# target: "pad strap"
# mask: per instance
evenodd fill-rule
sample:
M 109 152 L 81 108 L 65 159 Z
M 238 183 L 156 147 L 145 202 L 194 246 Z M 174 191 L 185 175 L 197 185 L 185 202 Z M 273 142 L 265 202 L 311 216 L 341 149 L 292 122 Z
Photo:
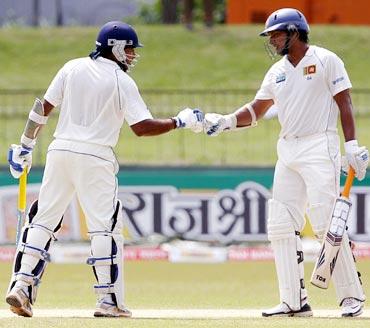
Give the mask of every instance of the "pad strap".
M 88 265 L 97 266 L 105 266 L 109 265 L 118 264 L 118 262 L 115 254 L 111 256 L 105 257 L 99 257 L 101 258 L 95 257 L 89 257 L 86 262 Z
M 48 234 L 53 241 L 57 241 L 57 239 L 53 231 L 42 225 L 32 223 L 28 225 L 27 224 L 26 228 L 36 228 L 42 230 Z
M 109 294 L 117 292 L 114 284 L 105 283 L 107 284 L 96 284 L 94 285 L 94 289 L 96 294 Z
M 23 253 L 26 254 L 27 254 L 45 261 L 50 262 L 50 255 L 46 250 L 35 247 L 30 245 L 26 243 L 22 243 L 19 250 Z
M 15 280 L 18 281 L 23 281 L 27 283 L 28 284 L 33 285 L 35 281 L 35 279 L 34 275 L 29 274 L 21 272 L 17 272 L 15 275 Z
M 109 231 L 89 231 L 88 234 L 90 238 L 91 239 L 96 236 L 106 236 L 113 237 L 113 233 Z

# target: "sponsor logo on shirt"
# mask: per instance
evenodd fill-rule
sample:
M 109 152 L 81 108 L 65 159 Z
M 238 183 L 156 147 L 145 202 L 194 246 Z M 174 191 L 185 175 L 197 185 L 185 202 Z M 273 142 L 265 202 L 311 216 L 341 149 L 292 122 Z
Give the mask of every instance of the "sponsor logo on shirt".
M 276 78 L 276 84 L 282 82 L 286 80 L 286 76 L 285 73 L 283 73 L 279 74 Z
M 303 75 L 315 74 L 316 72 L 316 65 L 309 65 L 311 66 L 307 66 L 303 68 Z
M 333 81 L 332 80 L 333 85 L 335 85 L 340 82 L 344 80 L 344 79 L 343 75 L 342 77 L 340 77 L 336 79 Z

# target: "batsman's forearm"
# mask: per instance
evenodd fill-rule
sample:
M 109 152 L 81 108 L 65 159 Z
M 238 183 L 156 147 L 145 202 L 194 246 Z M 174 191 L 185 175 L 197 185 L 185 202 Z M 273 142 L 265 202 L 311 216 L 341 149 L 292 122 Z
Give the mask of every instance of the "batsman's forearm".
M 176 128 L 175 120 L 171 119 L 149 119 L 144 121 L 143 121 L 131 126 L 132 129 L 137 136 L 155 136 L 159 135 L 164 134 Z
M 340 113 L 342 129 L 345 141 L 356 140 L 355 124 L 353 116 L 351 111 L 345 111 L 341 110 Z
M 340 116 L 343 133 L 345 141 L 356 140 L 355 125 L 353 114 L 353 110 L 352 101 L 350 94 L 349 89 L 347 89 L 340 92 L 334 96 L 334 100 L 335 100 L 338 106 L 340 112 Z
M 257 121 L 263 117 L 267 111 L 273 104 L 273 100 L 262 100 L 256 99 L 251 102 L 244 105 L 234 112 L 236 116 L 237 120 L 237 127 L 251 126 L 255 126 Z

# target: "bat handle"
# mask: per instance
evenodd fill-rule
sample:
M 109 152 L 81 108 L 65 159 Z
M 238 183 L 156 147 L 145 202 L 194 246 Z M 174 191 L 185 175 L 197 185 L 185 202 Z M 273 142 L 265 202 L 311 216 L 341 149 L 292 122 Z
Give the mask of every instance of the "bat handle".
M 24 223 L 24 218 L 26 207 L 26 197 L 27 175 L 27 171 L 28 171 L 27 167 L 25 167 L 19 179 L 18 203 L 17 227 L 16 230 L 16 246 L 17 244 L 17 247 L 21 237 L 21 233 L 22 227 Z
M 27 168 L 28 167 L 24 168 L 23 172 L 19 179 L 19 184 L 18 203 L 18 209 L 21 210 L 25 211 L 26 205 L 26 194 L 27 176 Z
M 354 180 L 355 174 L 355 173 L 354 169 L 350 166 L 349 170 L 345 183 L 344 188 L 342 192 L 342 196 L 348 198 L 349 198 L 349 196 L 350 190 Z

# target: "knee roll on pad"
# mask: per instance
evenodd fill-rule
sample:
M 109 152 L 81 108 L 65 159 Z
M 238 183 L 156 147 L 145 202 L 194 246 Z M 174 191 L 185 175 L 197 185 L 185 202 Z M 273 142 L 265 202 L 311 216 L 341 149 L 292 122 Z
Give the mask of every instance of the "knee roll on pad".
M 98 283 L 94 287 L 95 293 L 102 297 L 106 295 L 111 295 L 113 301 L 117 307 L 123 309 L 124 305 L 123 280 L 123 238 L 121 234 L 119 221 L 121 212 L 121 203 L 119 200 L 117 203 L 115 212 L 112 218 L 112 231 L 105 231 L 89 232 L 91 243 L 91 256 L 87 260 L 87 264 L 92 266 L 94 274 Z
M 288 210 L 288 208 L 282 203 L 271 198 L 268 202 L 268 222 L 267 226 L 268 234 L 268 238 L 270 241 L 288 238 L 294 238 L 295 234 L 295 231 L 293 223 L 293 218 Z
M 50 260 L 50 255 L 48 251 L 51 245 L 56 239 L 54 234 L 61 228 L 62 218 L 57 226 L 54 230 L 51 230 L 46 227 L 33 223 L 33 219 L 37 212 L 38 206 L 37 200 L 31 204 L 27 217 L 27 224 L 23 227 L 22 232 L 21 240 L 17 248 L 15 259 L 13 265 L 13 273 L 8 292 L 13 288 L 17 281 L 21 280 L 28 284 L 28 296 L 31 303 L 33 305 L 36 299 L 38 286 L 41 282 L 40 280 L 47 264 Z M 33 269 L 30 271 L 24 269 L 24 264 L 26 264 Z

